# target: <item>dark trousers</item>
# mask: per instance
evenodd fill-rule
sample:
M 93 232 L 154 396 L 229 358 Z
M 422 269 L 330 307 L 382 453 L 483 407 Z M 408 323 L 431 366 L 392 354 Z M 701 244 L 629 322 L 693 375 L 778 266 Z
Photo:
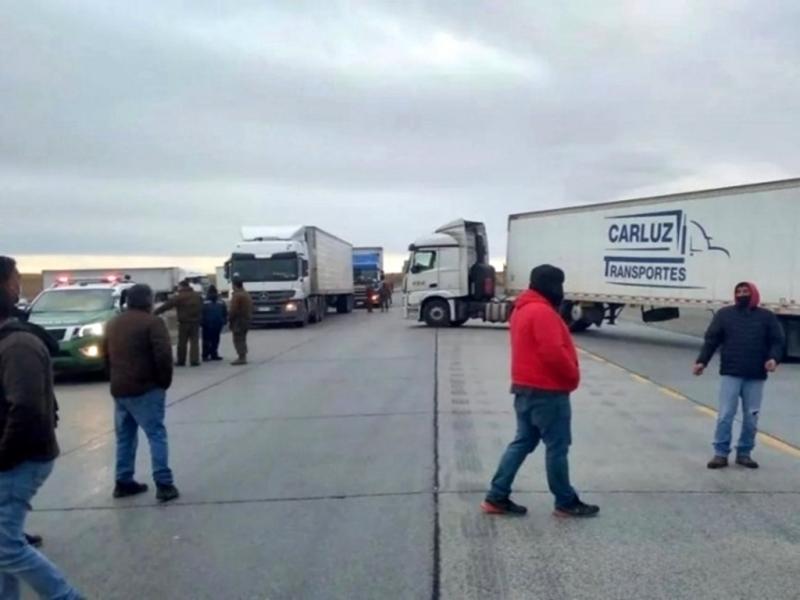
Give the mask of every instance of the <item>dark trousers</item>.
M 487 498 L 494 501 L 507 499 L 511 493 L 511 486 L 518 471 L 528 454 L 532 453 L 541 441 L 545 443 L 546 451 L 545 463 L 549 488 L 555 499 L 556 507 L 569 507 L 578 499 L 577 494 L 570 484 L 568 458 L 568 452 L 571 441 L 571 406 L 568 394 L 549 395 L 517 394 L 514 403 L 517 422 L 517 434 L 504 453 L 492 482 Z
M 190 364 L 195 365 L 200 364 L 200 350 L 199 345 L 200 327 L 199 323 L 179 323 L 179 334 L 177 350 L 177 365 L 185 365 L 187 356 L 187 345 L 189 346 Z
M 248 331 L 245 329 L 237 329 L 232 332 L 233 338 L 233 344 L 239 359 L 245 360 L 248 352 L 247 341 L 247 335 Z
M 208 326 L 202 328 L 202 358 L 206 360 L 219 357 L 219 346 L 222 327 L 220 326 Z

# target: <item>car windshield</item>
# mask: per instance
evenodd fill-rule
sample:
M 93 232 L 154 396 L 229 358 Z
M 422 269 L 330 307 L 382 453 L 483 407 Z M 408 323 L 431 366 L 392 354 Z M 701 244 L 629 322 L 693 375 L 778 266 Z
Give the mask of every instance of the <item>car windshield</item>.
M 298 260 L 295 256 L 290 258 L 279 258 L 235 260 L 231 266 L 231 273 L 232 277 L 241 279 L 243 281 L 293 281 L 297 280 L 299 276 Z
M 32 307 L 32 313 L 55 312 L 92 312 L 112 309 L 114 305 L 112 290 L 94 289 L 92 290 L 56 290 L 44 292 L 35 302 Z

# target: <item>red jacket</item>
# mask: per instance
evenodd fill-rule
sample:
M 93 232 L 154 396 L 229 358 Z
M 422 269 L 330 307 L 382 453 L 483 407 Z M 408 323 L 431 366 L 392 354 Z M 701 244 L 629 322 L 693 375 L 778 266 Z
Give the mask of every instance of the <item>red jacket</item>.
M 514 385 L 552 391 L 571 392 L 577 389 L 580 380 L 579 365 L 576 350 L 570 333 L 562 318 L 547 300 L 537 292 L 528 290 L 517 299 L 510 323 L 512 354 L 512 381 Z

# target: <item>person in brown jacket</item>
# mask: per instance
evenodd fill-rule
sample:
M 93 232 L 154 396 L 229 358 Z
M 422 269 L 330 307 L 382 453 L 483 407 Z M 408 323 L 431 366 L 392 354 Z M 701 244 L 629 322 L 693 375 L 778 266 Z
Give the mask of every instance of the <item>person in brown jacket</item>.
M 33 498 L 52 472 L 59 449 L 55 434 L 57 419 L 57 407 L 53 387 L 50 351 L 55 343 L 42 328 L 16 320 L 14 310 L 20 294 L 20 276 L 13 258 L 0 256 L 0 599 L 20 598 L 20 581 L 27 582 L 41 598 L 62 598 L 69 600 L 81 598 L 80 594 L 69 584 L 59 569 L 26 540 L 24 525 Z
M 176 309 L 179 326 L 179 331 L 176 366 L 186 366 L 187 345 L 190 345 L 189 356 L 191 366 L 200 366 L 200 327 L 202 319 L 203 299 L 201 295 L 193 290 L 187 280 L 180 282 L 178 293 L 162 305 L 155 311 L 155 315 L 159 315 L 171 310 Z
M 233 336 L 233 343 L 238 356 L 237 360 L 233 361 L 231 365 L 242 365 L 247 364 L 247 355 L 248 351 L 247 342 L 247 334 L 251 324 L 253 308 L 252 300 L 248 292 L 244 289 L 243 282 L 237 278 L 232 281 L 233 289 L 229 310 L 229 326 Z
M 163 321 L 152 314 L 153 292 L 148 285 L 137 284 L 129 289 L 127 297 L 128 310 L 114 318 L 108 325 L 104 345 L 104 351 L 110 374 L 111 391 L 115 405 L 115 427 L 117 443 L 114 498 L 119 498 L 145 493 L 149 487 L 134 480 L 138 430 L 139 426 L 144 430 L 150 445 L 154 481 L 157 489 L 156 498 L 163 503 L 180 497 L 173 481 L 173 474 L 168 465 L 168 442 L 165 424 L 166 391 L 172 383 L 173 371 L 171 343 L 169 333 Z

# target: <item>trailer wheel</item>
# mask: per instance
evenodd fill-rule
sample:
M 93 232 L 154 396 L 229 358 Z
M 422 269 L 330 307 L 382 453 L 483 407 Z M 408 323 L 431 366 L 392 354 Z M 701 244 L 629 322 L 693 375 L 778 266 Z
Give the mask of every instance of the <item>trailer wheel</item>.
M 449 304 L 445 300 L 435 299 L 425 304 L 423 308 L 423 318 L 427 325 L 433 327 L 446 327 L 451 324 Z
M 560 311 L 559 311 L 563 319 L 572 333 L 579 333 L 587 330 L 591 326 L 592 322 L 582 317 L 576 319 L 574 315 L 576 311 L 573 311 L 574 303 L 566 300 L 561 306 Z

